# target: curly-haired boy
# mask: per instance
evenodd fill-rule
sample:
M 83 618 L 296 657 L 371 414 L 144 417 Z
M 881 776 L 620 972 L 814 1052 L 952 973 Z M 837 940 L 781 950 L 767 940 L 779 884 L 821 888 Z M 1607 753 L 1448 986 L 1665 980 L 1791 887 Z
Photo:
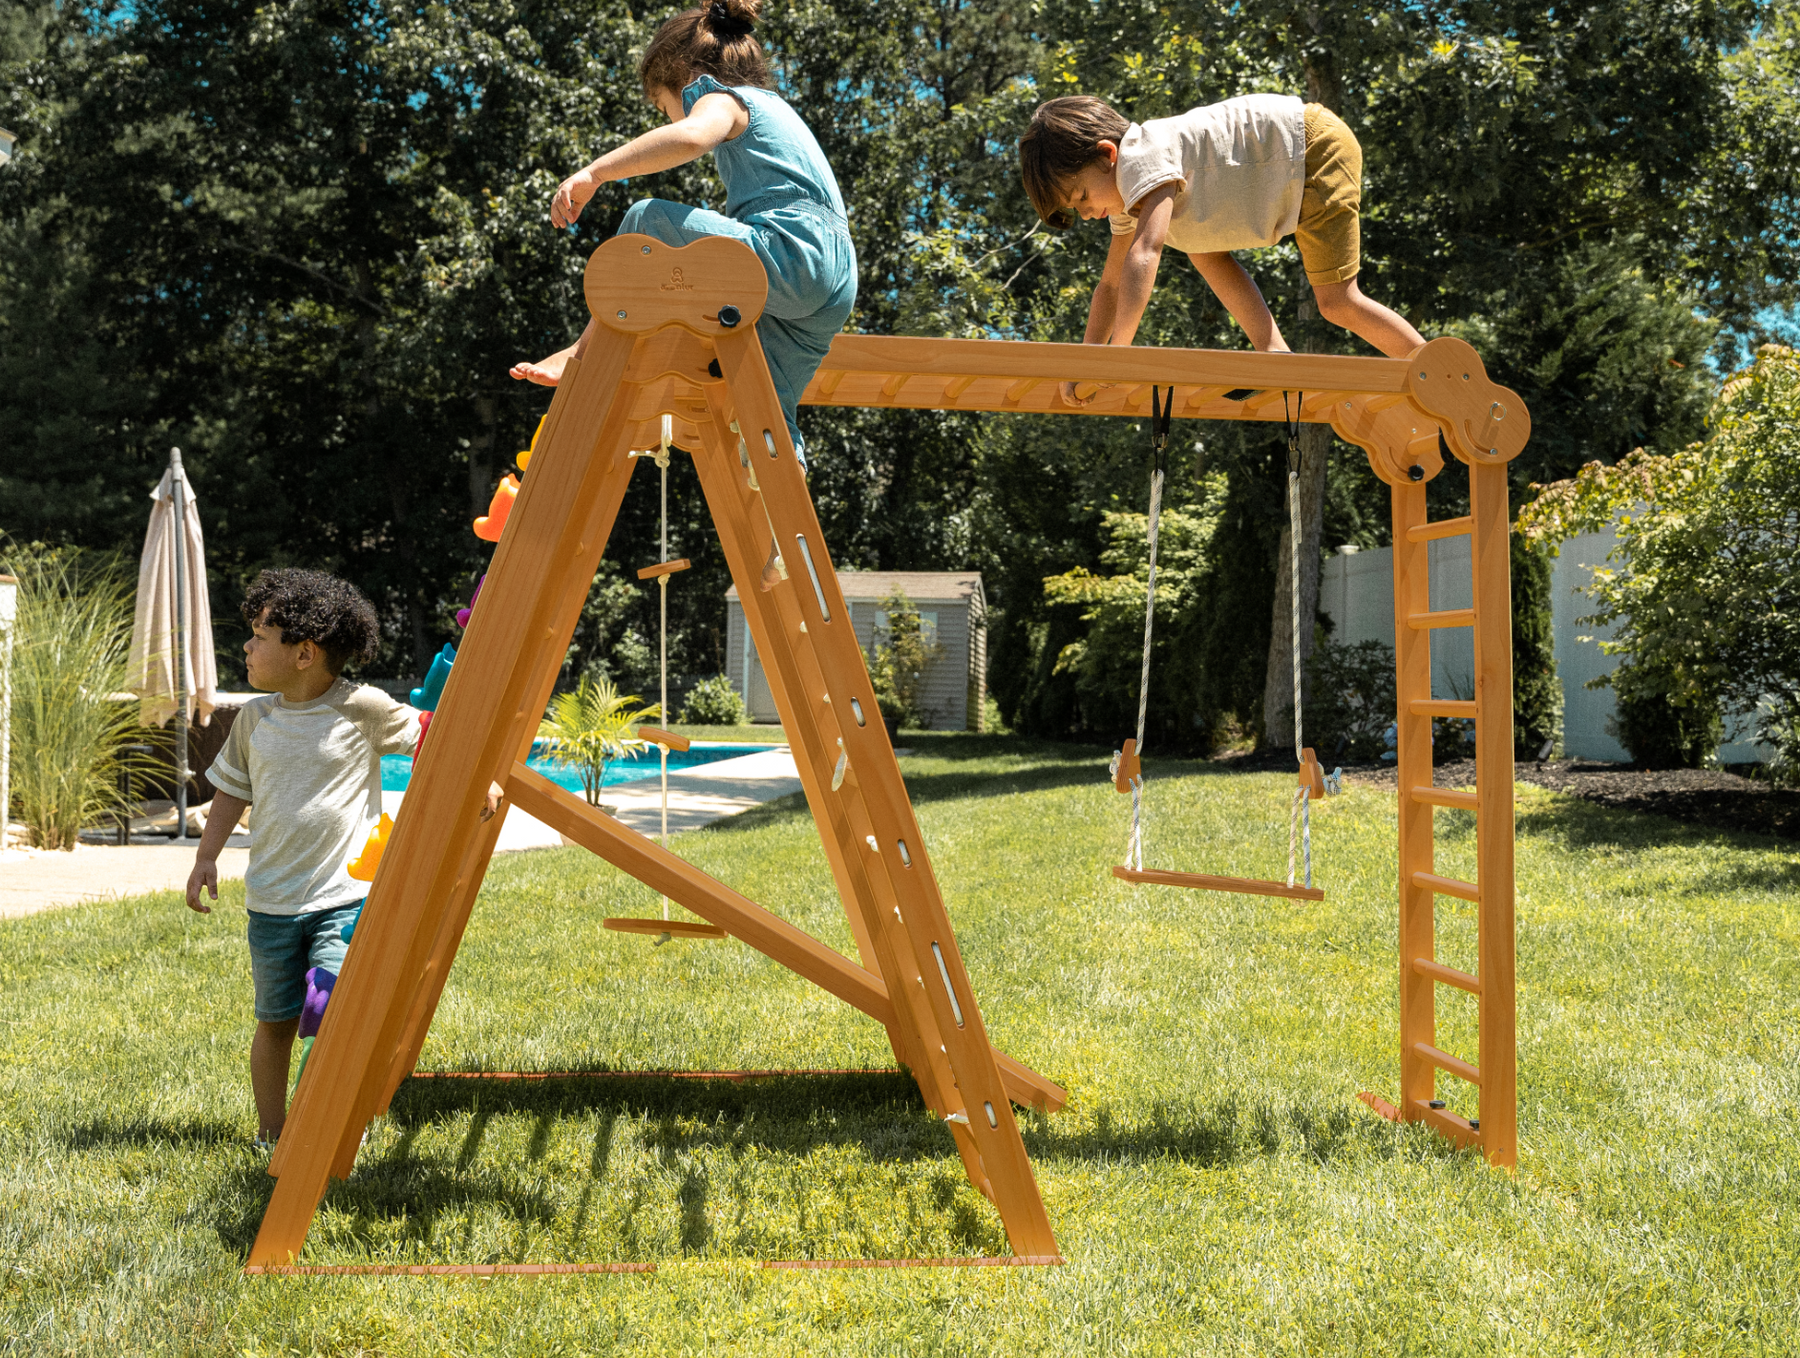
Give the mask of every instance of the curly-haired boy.
M 381 755 L 411 752 L 420 736 L 420 713 L 378 690 L 340 677 L 345 665 L 372 660 L 379 641 L 379 620 L 370 602 L 349 583 L 318 571 L 284 569 L 262 572 L 249 589 L 241 611 L 253 634 L 244 646 L 249 682 L 270 695 L 245 704 L 207 775 L 217 791 L 186 891 L 188 907 L 209 914 L 202 890 L 217 901 L 217 856 L 247 805 L 257 807 L 245 883 L 257 1026 L 251 1049 L 252 1085 L 259 1118 L 259 1144 L 273 1144 L 285 1121 L 288 1066 L 312 974 L 314 988 L 327 994 L 348 949 L 345 934 L 359 914 L 366 890 L 346 872 L 381 812 Z

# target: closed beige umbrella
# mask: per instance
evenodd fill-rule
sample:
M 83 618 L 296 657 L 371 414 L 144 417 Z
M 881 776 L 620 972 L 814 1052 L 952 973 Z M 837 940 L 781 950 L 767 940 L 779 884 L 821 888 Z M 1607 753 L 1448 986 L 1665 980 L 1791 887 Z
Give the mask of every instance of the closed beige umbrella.
M 140 565 L 132 645 L 132 687 L 140 703 L 143 724 L 158 727 L 178 713 L 207 725 L 216 703 L 217 678 L 200 518 L 177 448 L 171 450 L 169 468 L 151 495 L 153 506 Z M 185 832 L 188 769 L 186 739 L 176 739 L 178 835 Z

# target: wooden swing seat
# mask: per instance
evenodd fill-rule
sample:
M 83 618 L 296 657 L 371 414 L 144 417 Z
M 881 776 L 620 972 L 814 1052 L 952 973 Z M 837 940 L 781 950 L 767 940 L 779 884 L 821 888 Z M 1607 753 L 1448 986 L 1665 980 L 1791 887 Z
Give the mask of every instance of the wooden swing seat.
M 1300 886 L 1290 886 L 1281 882 L 1159 870 L 1138 870 L 1115 865 L 1111 871 L 1116 878 L 1137 884 L 1149 884 L 1317 901 L 1324 901 L 1324 889 Z

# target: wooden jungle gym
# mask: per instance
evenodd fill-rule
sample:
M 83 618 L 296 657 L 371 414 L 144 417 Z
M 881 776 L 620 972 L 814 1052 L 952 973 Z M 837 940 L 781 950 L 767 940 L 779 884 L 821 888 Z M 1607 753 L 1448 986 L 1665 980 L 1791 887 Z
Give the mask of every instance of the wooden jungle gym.
M 640 881 L 882 1023 L 895 1053 L 953 1137 L 971 1183 L 995 1204 L 1015 1255 L 1009 1263 L 1056 1263 L 1058 1247 L 1011 1107 L 1061 1108 L 1065 1091 L 990 1045 L 754 329 L 768 293 L 765 273 L 746 246 L 718 238 L 675 249 L 645 236 L 619 236 L 598 248 L 585 271 L 585 296 L 599 324 L 585 356 L 568 364 L 471 619 L 269 1170 L 278 1180 L 246 1266 L 251 1273 L 294 1270 L 328 1180 L 350 1174 L 365 1128 L 414 1069 L 504 818 L 479 819 L 490 780 L 515 804 Z M 1530 419 L 1516 396 L 1492 383 L 1469 345 L 1439 338 L 1405 359 L 840 336 L 803 399 L 821 405 L 1140 416 L 1155 385 L 1171 386 L 1181 419 L 1282 420 L 1283 394 L 1305 392 L 1300 416 L 1363 448 L 1392 497 L 1399 708 L 1400 1103 L 1362 1095 L 1383 1116 L 1421 1121 L 1502 1166 L 1515 1162 L 1512 732 L 1507 462 L 1524 448 Z M 657 447 L 668 414 L 675 445 L 690 450 L 850 923 L 860 966 L 530 770 L 525 762 L 635 465 L 630 450 Z M 1474 718 L 1479 776 L 1474 794 L 1432 786 L 1431 718 Z M 1461 533 L 1472 538 L 1473 608 L 1431 611 L 1427 543 Z M 1442 805 L 1476 812 L 1478 882 L 1434 874 L 1432 812 Z M 1431 695 L 1430 632 L 1472 626 L 1476 672 L 1472 701 Z M 1479 997 L 1479 1053 L 1474 1065 L 1435 1047 L 1435 987 L 1443 983 Z M 1480 922 L 1476 972 L 1465 973 L 1435 959 L 1435 896 L 1474 901 Z M 1469 470 L 1469 517 L 1428 523 L 1425 485 L 1442 470 L 1439 436 Z M 321 1267 L 302 1271 L 492 1272 L 639 1271 L 649 1264 Z M 1465 1122 L 1434 1099 L 1437 1071 L 1479 1086 L 1479 1119 Z M 1080 411 L 1060 403 L 1060 380 L 1109 383 Z M 757 586 L 773 536 L 787 579 L 771 591 Z

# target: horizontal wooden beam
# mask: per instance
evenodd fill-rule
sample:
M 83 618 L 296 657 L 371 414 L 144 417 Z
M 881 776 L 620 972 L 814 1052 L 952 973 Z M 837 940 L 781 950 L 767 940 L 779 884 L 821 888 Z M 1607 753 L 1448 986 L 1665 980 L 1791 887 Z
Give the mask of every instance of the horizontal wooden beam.
M 1149 386 L 1174 386 L 1177 414 L 1184 418 L 1280 420 L 1282 391 L 1306 392 L 1306 422 L 1328 422 L 1340 401 L 1378 394 L 1396 402 L 1408 400 L 1406 360 L 1346 356 L 856 335 L 839 335 L 801 400 L 805 404 L 1136 416 L 1145 413 Z M 1099 386 L 1090 404 L 1078 407 L 1063 403 L 1058 385 L 1065 380 Z M 1231 391 L 1253 394 L 1236 401 L 1223 399 Z

